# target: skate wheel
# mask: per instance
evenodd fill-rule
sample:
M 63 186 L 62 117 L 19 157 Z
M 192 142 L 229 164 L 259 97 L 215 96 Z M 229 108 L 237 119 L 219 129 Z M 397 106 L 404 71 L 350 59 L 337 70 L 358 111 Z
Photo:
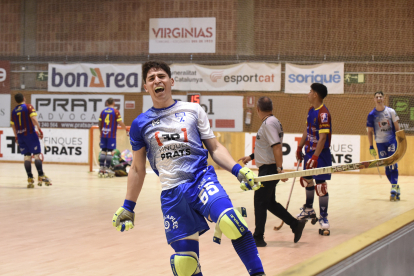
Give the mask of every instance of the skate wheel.
M 318 220 L 317 218 L 312 218 L 311 223 L 313 224 L 311 225 L 315 225 Z
M 328 229 L 319 229 L 319 234 L 325 236 L 329 236 L 330 234 L 330 230 Z
M 41 186 L 42 186 L 42 183 L 39 183 L 36 185 Z
M 34 184 L 29 184 L 28 183 L 27 188 L 34 188 Z
M 51 186 L 53 184 L 49 183 L 45 183 L 46 186 Z

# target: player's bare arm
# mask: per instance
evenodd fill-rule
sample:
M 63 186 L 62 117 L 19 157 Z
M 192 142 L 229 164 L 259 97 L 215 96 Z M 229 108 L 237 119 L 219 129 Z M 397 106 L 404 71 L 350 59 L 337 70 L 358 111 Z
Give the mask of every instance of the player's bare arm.
M 17 132 L 15 127 L 13 123 L 12 125 L 12 127 L 14 134 L 16 143 L 18 144 Z
M 236 162 L 232 157 L 228 151 L 223 145 L 218 142 L 216 138 L 213 138 L 209 139 L 203 140 L 203 142 L 210 154 L 212 158 L 215 162 L 217 164 L 222 168 L 230 172 L 232 171 L 232 169 L 236 163 Z
M 302 149 L 306 141 L 307 137 L 307 127 L 305 127 L 301 140 L 297 148 L 296 155 L 296 159 L 299 161 L 303 160 L 303 156 Z
M 323 149 L 327 138 L 327 133 L 319 133 L 319 140 L 316 147 L 315 151 L 313 155 L 318 156 L 319 156 Z
M 374 128 L 372 127 L 367 127 L 367 133 L 370 147 L 371 146 L 373 146 L 373 142 Z
M 37 116 L 32 116 L 30 117 L 32 122 L 34 126 L 36 126 L 39 132 L 38 134 L 40 139 L 43 139 L 43 132 L 41 130 L 39 123 L 37 119 Z
M 146 170 L 145 166 L 146 162 L 146 151 L 145 147 L 144 147 L 137 151 L 133 151 L 133 160 L 128 174 L 127 185 L 127 190 L 126 199 L 131 201 L 136 202 L 141 191 L 144 181 L 146 174 Z
M 100 120 L 98 123 L 100 133 L 100 137 L 102 137 L 102 123 Z
M 393 123 L 395 128 L 395 131 L 399 131 L 400 129 L 399 125 L 398 120 Z

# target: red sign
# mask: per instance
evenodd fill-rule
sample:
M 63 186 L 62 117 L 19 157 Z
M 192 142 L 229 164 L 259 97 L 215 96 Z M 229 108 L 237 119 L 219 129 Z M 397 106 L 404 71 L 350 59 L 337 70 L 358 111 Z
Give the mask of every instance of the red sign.
M 6 94 L 10 94 L 10 65 L 9 61 L 1 61 L 0 59 L 0 93 Z
M 255 105 L 255 97 L 253 96 L 247 96 L 246 99 L 246 107 L 249 108 L 253 108 Z

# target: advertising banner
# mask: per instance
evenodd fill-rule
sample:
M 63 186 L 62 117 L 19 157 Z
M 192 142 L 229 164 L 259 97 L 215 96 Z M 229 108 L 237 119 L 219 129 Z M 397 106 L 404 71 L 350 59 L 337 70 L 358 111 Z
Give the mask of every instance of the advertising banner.
M 312 65 L 298 65 L 286 63 L 285 80 L 285 93 L 299 93 L 305 94 L 310 91 L 310 85 L 313 83 L 322 83 L 328 88 L 328 94 L 344 94 L 344 63 L 327 63 Z
M 37 118 L 42 128 L 84 128 L 88 129 L 93 125 L 97 125 L 101 111 L 105 108 L 105 101 L 110 97 L 114 99 L 115 103 L 115 108 L 119 110 L 122 116 L 124 116 L 124 95 L 104 95 L 106 96 L 89 94 L 90 95 L 68 95 L 64 94 L 60 95 L 52 94 L 33 94 L 31 98 L 31 102 L 38 114 Z
M 332 135 L 331 148 L 332 166 L 360 162 L 360 135 Z M 293 134 L 285 133 L 284 135 L 282 148 L 283 154 L 283 168 L 287 170 L 296 170 L 297 163 L 296 160 L 296 149 L 302 137 L 302 134 Z M 256 137 L 256 133 L 245 133 L 245 156 L 249 155 L 253 153 Z M 246 165 L 250 168 L 257 168 L 254 160 Z M 303 167 L 303 163 L 300 169 L 300 171 Z
M 10 65 L 9 61 L 4 61 L 0 60 L 0 94 L 2 93 L 9 94 L 10 92 Z
M 210 122 L 211 129 L 214 131 L 224 131 L 239 132 L 243 131 L 243 96 L 200 96 L 200 106 L 206 111 L 208 118 Z M 143 97 L 143 112 L 147 111 L 147 110 L 153 106 L 152 102 L 151 97 L 147 95 Z M 173 95 L 173 99 L 186 102 L 187 100 L 187 95 Z
M 11 111 L 10 106 L 11 108 L 11 95 L 9 94 L 0 94 L 0 127 L 9 127 L 10 125 L 10 121 Z
M 149 39 L 149 53 L 216 53 L 216 18 L 150 18 Z
M 390 107 L 394 109 L 399 117 L 399 123 L 400 129 L 405 131 L 407 133 L 414 133 L 414 97 L 405 95 L 406 96 L 395 96 L 391 95 L 390 97 L 389 95 L 389 103 Z
M 44 139 L 40 141 L 41 151 L 45 162 L 83 163 L 88 163 L 88 137 L 89 133 L 88 130 L 78 129 L 51 129 L 43 128 Z M 23 161 L 23 156 L 20 152 L 20 150 L 16 142 L 12 128 L 0 128 L 0 160 L 15 161 Z
M 236 65 L 216 66 L 205 66 L 193 64 L 171 64 L 171 72 L 175 82 L 172 90 L 193 91 L 281 91 L 281 64 L 259 63 L 241 63 Z
M 140 64 L 123 65 L 117 64 L 56 64 L 50 63 L 48 68 L 48 91 L 59 92 L 90 92 L 105 93 L 128 92 L 141 92 L 142 78 L 142 65 Z

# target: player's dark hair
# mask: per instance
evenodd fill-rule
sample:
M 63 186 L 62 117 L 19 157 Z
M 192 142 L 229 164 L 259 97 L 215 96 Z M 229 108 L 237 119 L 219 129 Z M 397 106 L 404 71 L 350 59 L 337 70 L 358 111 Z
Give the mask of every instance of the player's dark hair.
M 146 78 L 149 71 L 149 70 L 154 69 L 161 69 L 165 71 L 168 75 L 170 79 L 171 77 L 171 70 L 169 66 L 164 62 L 160 61 L 147 61 L 149 62 L 145 62 L 142 67 L 142 75 L 144 83 L 146 83 Z
M 273 106 L 272 101 L 269 97 L 265 96 L 264 96 L 260 98 L 259 99 L 257 103 L 257 107 L 258 107 L 260 111 L 267 112 L 271 111 L 273 110 Z
M 377 94 L 382 94 L 380 95 L 384 96 L 384 93 L 382 91 L 378 91 L 374 93 L 374 98 L 376 95 Z
M 23 94 L 19 93 L 14 96 L 15 101 L 19 104 L 23 102 L 24 101 L 24 97 Z
M 324 85 L 320 83 L 314 83 L 311 85 L 311 89 L 315 91 L 322 100 L 327 96 L 328 92 L 327 87 Z
M 106 102 L 108 106 L 109 105 L 112 105 L 114 103 L 114 99 L 112 98 L 108 98 Z

